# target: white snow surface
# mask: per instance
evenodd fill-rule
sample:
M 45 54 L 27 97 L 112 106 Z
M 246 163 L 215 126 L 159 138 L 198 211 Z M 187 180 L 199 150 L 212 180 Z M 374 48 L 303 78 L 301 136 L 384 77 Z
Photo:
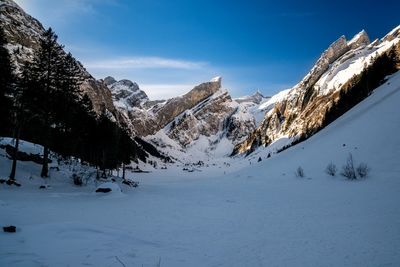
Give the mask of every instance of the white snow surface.
M 69 167 L 61 166 L 59 172 L 51 170 L 50 189 L 39 190 L 40 178 L 28 179 L 30 172 L 39 172 L 40 166 L 27 162 L 18 162 L 17 178 L 23 185 L 18 188 L 0 184 L 0 226 L 17 225 L 17 233 L 0 233 L 0 266 L 232 266 L 400 266 L 400 260 L 400 140 L 400 114 L 397 109 L 400 98 L 400 73 L 397 73 L 365 100 L 324 129 L 306 141 L 268 158 L 266 149 L 259 149 L 248 158 L 238 157 L 200 167 L 192 172 L 183 171 L 180 163 L 169 165 L 167 170 L 154 169 L 149 173 L 128 173 L 128 177 L 141 182 L 138 188 L 121 187 L 123 193 L 109 195 L 92 193 L 97 185 L 93 182 L 81 187 L 75 187 L 67 176 Z M 366 162 L 371 169 L 369 176 L 363 180 L 349 181 L 340 176 L 330 177 L 323 172 L 328 163 L 334 162 L 340 170 L 350 152 L 357 163 Z M 11 162 L 0 148 L 0 176 L 7 177 Z M 294 172 L 299 165 L 304 169 L 305 178 L 295 177 Z

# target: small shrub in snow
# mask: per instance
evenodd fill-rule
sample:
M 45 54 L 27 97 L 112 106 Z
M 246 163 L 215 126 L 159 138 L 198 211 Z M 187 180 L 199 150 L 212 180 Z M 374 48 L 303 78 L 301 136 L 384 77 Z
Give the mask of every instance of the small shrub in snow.
M 303 168 L 299 166 L 296 171 L 295 173 L 296 177 L 299 177 L 303 178 L 304 176 L 304 172 Z
M 337 171 L 337 168 L 335 164 L 331 162 L 332 163 L 329 163 L 325 170 L 326 173 L 331 176 L 335 176 Z
M 359 175 L 360 178 L 364 178 L 364 177 L 368 176 L 370 169 L 366 163 L 360 163 L 356 170 L 358 175 Z
M 356 174 L 356 172 L 354 168 L 354 163 L 353 158 L 351 153 L 350 153 L 347 159 L 347 160 L 346 164 L 342 167 L 341 175 L 345 177 L 350 180 L 354 180 L 357 179 Z

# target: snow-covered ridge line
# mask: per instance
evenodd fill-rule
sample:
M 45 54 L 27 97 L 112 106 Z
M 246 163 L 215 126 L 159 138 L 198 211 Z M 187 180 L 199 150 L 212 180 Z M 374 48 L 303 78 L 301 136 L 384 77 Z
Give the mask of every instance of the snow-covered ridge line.
M 282 91 L 265 103 L 259 108 L 268 108 L 266 115 L 261 123 L 260 127 L 250 135 L 248 139 L 234 149 L 235 153 L 243 153 L 254 148 L 255 144 L 269 145 L 282 136 L 297 137 L 304 136 L 306 132 L 312 132 L 312 129 L 319 129 L 324 121 L 324 115 L 327 111 L 337 99 L 335 92 L 340 91 L 355 75 L 359 75 L 362 71 L 371 66 L 379 56 L 389 52 L 394 46 L 399 46 L 400 40 L 400 27 L 398 27 L 379 40 L 370 43 L 367 33 L 363 30 L 357 34 L 348 42 L 344 36 L 341 37 L 331 45 L 323 53 L 311 70 L 300 82 L 290 89 Z

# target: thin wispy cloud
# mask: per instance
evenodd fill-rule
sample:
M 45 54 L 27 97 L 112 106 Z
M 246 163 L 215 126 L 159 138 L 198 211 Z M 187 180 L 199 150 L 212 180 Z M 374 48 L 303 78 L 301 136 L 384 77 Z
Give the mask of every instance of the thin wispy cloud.
M 208 62 L 192 61 L 184 60 L 167 58 L 159 57 L 129 57 L 125 58 L 95 61 L 90 61 L 86 62 L 86 66 L 91 69 L 178 69 L 191 70 L 200 69 L 208 65 Z

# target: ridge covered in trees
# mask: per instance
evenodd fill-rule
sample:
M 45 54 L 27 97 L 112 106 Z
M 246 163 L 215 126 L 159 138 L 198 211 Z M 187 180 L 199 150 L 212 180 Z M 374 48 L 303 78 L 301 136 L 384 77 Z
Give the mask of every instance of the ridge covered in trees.
M 70 53 L 66 54 L 62 46 L 57 43 L 57 36 L 50 27 L 44 34 L 39 47 L 32 60 L 27 60 L 16 74 L 13 68 L 8 51 L 5 47 L 7 43 L 3 30 L 0 28 L 0 136 L 11 136 L 15 139 L 15 143 L 12 168 L 9 178 L 14 181 L 15 177 L 19 138 L 43 145 L 43 159 L 41 173 L 42 178 L 48 176 L 49 151 L 51 150 L 63 157 L 76 157 L 103 170 L 116 168 L 122 165 L 127 164 L 137 157 L 136 153 L 139 149 L 137 145 L 131 138 L 127 130 L 116 123 L 111 115 L 106 109 L 99 115 L 94 112 L 91 101 L 88 96 L 79 89 L 79 85 L 82 81 L 79 75 L 79 67 L 75 60 Z

